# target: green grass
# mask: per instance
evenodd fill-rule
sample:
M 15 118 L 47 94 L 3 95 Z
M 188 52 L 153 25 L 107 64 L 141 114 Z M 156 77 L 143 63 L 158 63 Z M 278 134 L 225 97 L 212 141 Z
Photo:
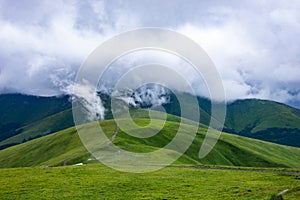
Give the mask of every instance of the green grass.
M 299 199 L 300 191 L 300 175 L 296 173 L 300 167 L 300 148 L 290 147 L 248 138 L 230 134 L 223 133 L 213 150 L 203 159 L 198 158 L 199 150 L 205 136 L 207 127 L 201 125 L 191 145 L 183 155 L 169 167 L 154 172 L 141 174 L 128 173 L 116 171 L 101 164 L 93 164 L 96 160 L 88 160 L 93 157 L 82 144 L 75 127 L 71 128 L 8 148 L 0 151 L 0 174 L 0 199 L 138 199 L 250 199 L 264 199 L 269 200 L 281 191 L 288 189 L 288 192 L 283 195 L 283 199 Z M 181 119 L 175 116 L 168 115 L 162 130 L 160 130 L 161 118 L 160 114 L 154 112 L 155 119 L 152 120 L 152 127 L 147 127 L 150 122 L 147 113 L 141 111 L 133 112 L 134 122 L 143 127 L 143 133 L 152 130 L 160 132 L 154 136 L 142 139 L 131 136 L 120 130 L 113 143 L 124 150 L 135 152 L 152 152 L 168 144 L 175 136 Z M 115 131 L 115 123 L 112 119 L 98 122 L 109 139 Z M 93 143 L 95 130 L 92 123 L 79 126 L 86 131 Z M 185 132 L 188 138 L 191 131 L 195 127 L 193 122 L 183 119 Z M 81 162 L 86 164 L 83 166 L 69 166 L 61 167 L 64 162 L 69 165 Z M 130 132 L 139 133 L 140 130 L 133 127 L 129 127 Z M 169 149 L 170 154 L 177 149 Z M 122 119 L 124 123 L 128 123 L 127 119 Z M 47 166 L 60 166 L 60 167 L 45 167 Z
M 18 94 L 9 94 L 0 96 L 0 149 L 49 133 L 50 133 L 73 126 L 71 109 L 71 104 L 66 96 L 58 98 L 54 97 L 41 97 L 29 96 Z M 265 100 L 251 99 L 239 100 L 232 103 L 227 106 L 227 113 L 225 127 L 225 132 L 235 133 L 244 136 L 291 146 L 300 147 L 299 139 L 300 139 L 300 110 L 279 103 Z M 183 107 L 188 111 L 189 115 L 184 117 L 193 119 L 198 115 L 194 112 L 199 106 L 191 104 L 192 99 L 196 98 L 186 93 L 176 93 L 177 96 L 184 100 L 181 106 L 173 93 L 170 97 L 172 101 L 164 106 L 167 112 L 171 114 L 168 118 L 169 121 L 180 121 L 180 117 L 173 117 L 175 115 L 180 116 L 180 108 Z M 210 121 L 210 112 L 211 104 L 209 100 L 199 97 L 197 97 L 200 108 L 200 123 L 208 125 Z M 112 115 L 110 111 L 110 97 L 103 95 L 102 99 L 106 109 L 106 119 L 111 119 Z M 135 111 L 131 116 L 135 117 Z
M 184 155 L 175 162 L 177 164 L 193 164 L 216 165 L 237 166 L 260 167 L 267 167 L 300 168 L 300 149 L 261 141 L 225 133 L 222 133 L 220 139 L 212 151 L 204 159 L 199 159 L 198 155 L 200 147 L 203 141 L 206 131 L 205 127 L 200 127 L 193 142 Z M 89 155 L 86 149 L 84 148 L 74 127 L 63 131 L 40 138 L 18 145 L 0 151 L 0 168 L 15 167 L 28 167 L 45 165 L 54 166 L 61 165 L 66 159 L 72 163 L 76 161 L 81 162 L 85 162 Z M 166 121 L 163 129 L 159 133 L 152 137 L 143 139 L 131 136 L 121 131 L 120 130 L 113 143 L 124 150 L 135 152 L 152 152 L 168 144 L 174 137 L 180 124 L 177 122 Z M 110 139 L 112 135 L 116 125 L 111 119 L 104 121 L 100 121 L 102 128 Z M 97 130 L 91 124 L 82 125 L 92 137 L 90 141 L 94 142 L 93 135 Z M 148 125 L 149 119 L 134 119 L 139 125 Z M 152 127 L 142 129 L 145 131 L 156 129 L 160 121 L 158 118 Z M 188 135 L 193 126 L 185 124 L 183 128 Z M 168 149 L 172 152 L 176 152 L 176 149 Z M 133 129 L 129 131 L 140 131 Z
M 41 120 L 34 122 L 22 127 L 21 127 L 16 130 L 22 130 L 20 134 L 10 137 L 7 139 L 0 142 L 0 146 L 13 143 L 19 143 L 49 134 L 74 126 L 74 123 L 72 115 L 72 109 L 68 109 L 50 116 L 46 117 Z
M 2 94 L 0 97 L 0 124 L 18 123 L 22 125 L 28 124 L 42 119 L 46 117 L 70 108 L 71 106 L 67 96 L 59 97 L 40 97 L 27 95 L 17 94 Z
M 280 103 L 275 102 L 271 101 L 254 99 L 249 99 L 245 100 L 239 100 L 232 103 L 228 105 L 227 109 L 227 113 L 225 125 L 227 131 L 232 133 L 236 133 L 244 136 L 272 142 L 291 146 L 300 147 L 299 138 L 300 140 L 300 114 L 299 110 Z
M 0 99 L 0 149 L 10 146 L 47 134 L 68 128 L 74 125 L 71 110 L 71 104 L 68 96 L 56 97 L 41 97 L 18 94 L 1 94 Z
M 260 199 L 270 200 L 272 196 L 286 189 L 290 190 L 283 195 L 284 199 L 297 200 L 300 194 L 299 182 L 300 184 L 299 175 L 294 175 L 270 173 L 264 173 L 240 171 L 228 170 L 215 170 L 175 167 L 168 167 L 156 172 L 141 174 L 126 173 L 113 170 L 105 166 L 93 164 L 79 167 L 64 167 L 46 168 L 42 169 L 38 168 L 28 168 L 0 169 L 0 198 L 8 200 L 11 199 L 213 199 L 241 199 L 245 200 Z
M 227 112 L 226 126 L 237 132 L 245 131 L 246 130 L 253 133 L 271 128 L 296 128 L 300 129 L 300 117 L 299 110 L 285 105 L 280 103 L 265 100 L 249 99 L 247 100 L 240 100 L 229 104 Z
M 81 142 L 74 127 L 55 134 L 50 135 L 8 148 L 0 151 L 0 164 L 1 167 L 15 167 L 30 166 L 49 165 L 53 166 L 62 165 L 63 161 L 72 159 L 81 156 L 83 156 L 88 153 L 81 143 Z

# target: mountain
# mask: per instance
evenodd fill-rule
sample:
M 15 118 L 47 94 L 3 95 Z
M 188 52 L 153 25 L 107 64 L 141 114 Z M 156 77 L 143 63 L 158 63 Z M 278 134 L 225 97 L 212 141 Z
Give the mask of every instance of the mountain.
M 239 135 L 271 142 L 291 146 L 300 147 L 300 110 L 274 101 L 254 99 L 247 99 L 243 100 L 238 100 L 228 104 L 225 122 L 223 131 Z M 200 109 L 201 117 L 200 123 L 207 125 L 209 124 L 210 116 L 211 102 L 205 98 L 197 97 Z M 178 101 L 176 101 L 176 97 L 171 95 L 171 99 L 169 104 L 163 105 L 168 113 L 180 116 L 180 107 Z M 181 97 L 187 102 L 194 96 L 188 94 L 184 94 L 180 93 Z M 191 105 L 190 107 L 191 111 L 193 108 Z
M 223 131 L 239 135 L 271 142 L 291 146 L 300 147 L 300 110 L 274 101 L 254 99 L 246 99 L 244 100 L 237 100 L 227 105 L 227 109 L 226 118 Z M 200 123 L 208 125 L 209 124 L 210 116 L 211 102 L 205 98 L 197 97 L 200 109 L 201 117 Z M 163 105 L 168 113 L 180 116 L 180 106 L 174 95 L 171 95 L 171 99 L 169 104 Z M 182 94 L 175 94 L 180 96 L 187 102 L 194 97 L 189 94 Z M 191 105 L 190 107 L 191 111 L 193 108 Z
M 227 115 L 225 125 L 228 132 L 239 134 L 244 136 L 286 145 L 300 147 L 300 110 L 291 107 L 283 104 L 271 101 L 254 99 L 248 99 L 246 100 L 239 100 L 232 103 L 228 105 L 227 110 Z
M 18 94 L 2 94 L 0 97 L 0 149 L 10 146 L 45 135 L 73 126 L 74 124 L 72 116 L 71 104 L 69 100 L 69 96 L 53 97 L 41 97 Z
M 175 162 L 176 164 L 211 165 L 241 166 L 254 167 L 285 167 L 300 168 L 300 149 L 276 144 L 231 134 L 223 133 L 215 147 L 204 159 L 198 159 L 198 153 L 206 132 L 206 127 L 200 127 L 193 142 L 185 153 Z M 65 164 L 69 165 L 81 162 L 87 163 L 96 161 L 83 146 L 75 128 L 73 127 L 68 129 L 11 147 L 0 150 L 0 167 L 5 168 L 10 167 L 57 166 Z M 161 131 L 153 137 L 147 138 L 136 138 L 124 133 L 120 130 L 113 143 L 123 150 L 119 152 L 112 152 L 112 155 L 121 153 L 126 150 L 133 152 L 151 152 L 164 146 L 170 142 L 175 135 L 180 124 L 177 122 L 168 120 Z M 114 120 L 104 120 L 99 122 L 106 135 L 111 138 L 114 133 L 115 125 Z M 150 119 L 144 118 L 134 118 L 135 122 L 141 125 L 148 124 Z M 185 124 L 184 128 L 187 133 L 193 129 L 192 124 Z M 95 132 L 90 124 L 81 125 L 86 127 L 90 130 L 87 134 Z M 176 153 L 176 149 L 169 149 L 169 153 L 162 156 L 167 156 Z M 157 118 L 154 122 L 154 130 L 156 125 L 163 122 Z M 103 144 L 108 146 L 110 144 Z
M 0 150 L 20 143 L 74 126 L 72 112 L 71 108 L 72 106 L 68 96 L 54 97 L 41 97 L 29 96 L 18 94 L 6 94 L 0 96 Z M 223 131 L 230 133 L 286 145 L 300 147 L 300 110 L 283 104 L 271 101 L 254 99 L 248 99 L 244 100 L 237 100 L 227 105 L 227 115 Z M 173 115 L 180 116 L 180 105 L 176 96 L 180 96 L 184 101 L 184 107 L 191 112 L 195 109 L 195 105 L 191 105 L 191 99 L 195 97 L 186 93 L 170 94 L 169 103 L 162 104 L 166 112 Z M 205 98 L 197 97 L 201 115 L 200 124 L 209 125 L 210 117 L 211 102 Z M 99 94 L 106 109 L 105 116 L 106 119 L 113 119 L 110 107 L 110 102 L 111 98 L 108 94 Z M 146 107 L 150 105 L 142 105 Z M 193 119 L 192 115 L 189 119 Z

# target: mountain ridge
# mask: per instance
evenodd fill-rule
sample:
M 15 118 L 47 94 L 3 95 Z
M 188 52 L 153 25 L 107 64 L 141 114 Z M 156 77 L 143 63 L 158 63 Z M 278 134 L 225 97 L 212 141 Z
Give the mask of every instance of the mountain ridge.
M 269 167 L 296 168 L 300 168 L 300 149 L 262 141 L 245 137 L 224 133 L 223 132 L 218 142 L 211 152 L 204 159 L 199 159 L 198 152 L 205 136 L 206 128 L 199 128 L 193 142 L 187 150 L 174 164 L 211 165 L 239 166 L 250 167 Z M 19 167 L 54 166 L 58 166 L 67 164 L 70 165 L 80 162 L 87 163 L 92 163 L 96 162 L 92 155 L 85 149 L 74 126 L 62 131 L 2 150 L 0 150 L 0 168 Z M 116 151 L 115 154 L 123 153 L 121 151 L 146 152 L 150 152 L 161 148 L 172 139 L 177 129 L 181 124 L 177 122 L 167 121 L 163 129 L 156 136 L 149 138 L 135 138 L 121 131 L 113 142 L 117 146 L 122 149 L 120 152 Z M 114 132 L 115 124 L 114 120 L 104 120 L 99 122 L 106 135 L 110 138 Z M 136 123 L 141 125 L 149 122 L 149 118 L 135 118 Z M 91 126 L 90 132 L 93 132 L 92 123 L 80 126 Z M 189 132 L 189 124 L 185 128 Z M 99 149 L 103 150 L 104 146 Z
M 38 137 L 65 129 L 74 126 L 73 118 L 71 109 L 72 107 L 69 96 L 49 97 L 40 97 L 28 95 L 16 94 L 6 94 L 0 96 L 0 149 L 15 145 L 29 140 Z M 284 104 L 268 100 L 252 99 L 245 99 L 232 102 L 227 105 L 227 115 L 223 130 L 226 132 L 285 145 L 300 147 L 300 144 L 296 141 L 300 141 L 300 110 Z M 200 123 L 207 125 L 209 124 L 211 102 L 207 99 L 201 97 L 197 97 L 200 108 L 200 115 L 201 113 Z M 175 94 L 170 94 L 170 102 L 163 105 L 167 113 L 180 116 L 180 106 Z M 106 119 L 112 119 L 112 115 L 110 111 L 110 96 L 106 95 L 101 98 L 106 108 Z M 187 103 L 190 98 L 194 98 L 194 96 L 184 93 L 179 93 Z M 194 110 L 192 106 L 187 109 Z

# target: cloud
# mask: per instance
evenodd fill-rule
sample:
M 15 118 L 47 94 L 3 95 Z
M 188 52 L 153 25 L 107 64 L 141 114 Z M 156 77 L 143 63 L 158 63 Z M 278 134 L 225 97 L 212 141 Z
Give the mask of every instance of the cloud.
M 217 23 L 212 23 L 208 26 L 200 26 L 196 24 L 187 23 L 179 27 L 178 31 L 190 37 L 200 44 L 207 52 L 218 68 L 222 77 L 228 100 L 233 100 L 239 98 L 259 98 L 270 99 L 283 102 L 288 102 L 294 99 L 295 97 L 292 91 L 299 91 L 300 73 L 300 66 L 298 54 L 300 50 L 300 39 L 295 36 L 299 34 L 300 26 L 300 15 L 295 5 L 300 3 L 293 2 L 295 7 L 280 4 L 279 8 L 272 5 L 265 5 L 261 8 L 256 7 L 243 8 L 241 11 L 236 9 L 232 6 L 225 9 L 220 9 L 225 17 L 224 19 L 219 19 Z M 216 14 L 220 16 L 223 14 Z M 216 10 L 219 10 L 217 6 Z
M 7 91 L 46 96 L 56 95 L 61 93 L 60 88 L 56 83 L 52 81 L 52 77 L 55 76 L 64 69 L 73 74 L 90 53 L 102 42 L 110 36 L 121 32 L 126 20 L 131 21 L 123 15 L 116 17 L 116 21 L 121 18 L 120 22 L 112 21 L 107 22 L 107 16 L 103 9 L 103 4 L 95 1 L 83 3 L 76 1 L 68 4 L 60 1 L 49 3 L 49 1 L 32 1 L 23 7 L 17 3 L 16 7 L 13 2 L 3 1 L 0 8 L 2 14 L 0 18 L 0 43 L 2 44 L 0 48 L 0 92 Z M 59 74 L 61 78 L 71 78 L 69 74 Z M 37 2 L 37 7 L 27 7 Z M 83 19 L 89 19 L 88 23 L 84 23 Z M 115 23 L 119 26 L 115 28 Z
M 79 124 L 106 118 L 105 117 L 105 109 L 99 96 L 95 93 L 94 88 L 88 81 L 86 81 L 82 84 L 72 83 L 63 89 L 66 93 L 72 96 L 74 104 L 72 105 L 76 108 L 75 110 L 77 116 L 82 116 L 76 118 L 76 123 L 80 123 Z M 83 110 L 78 110 L 77 106 L 79 106 L 79 108 L 83 108 Z
M 270 99 L 300 106 L 299 88 L 300 78 L 300 60 L 299 56 L 300 48 L 300 2 L 296 0 L 254 1 L 204 1 L 192 0 L 187 3 L 180 0 L 157 1 L 159 0 L 145 1 L 134 0 L 130 1 L 98 1 L 94 0 L 78 1 L 32 1 L 0 1 L 0 92 L 19 92 L 38 95 L 54 95 L 62 93 L 69 81 L 74 79 L 77 70 L 81 64 L 92 51 L 107 38 L 124 31 L 142 27 L 159 27 L 173 29 L 195 40 L 210 56 L 220 72 L 229 101 L 240 98 L 257 98 Z M 193 77 L 189 78 L 197 85 L 197 80 Z

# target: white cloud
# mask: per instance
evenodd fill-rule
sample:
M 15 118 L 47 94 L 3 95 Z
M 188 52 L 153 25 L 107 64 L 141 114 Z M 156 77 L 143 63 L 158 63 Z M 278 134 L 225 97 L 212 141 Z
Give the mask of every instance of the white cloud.
M 78 1 L 43 1 L 34 0 L 24 2 L 0 1 L 0 93 L 9 91 L 43 95 L 51 95 L 60 93 L 61 84 L 54 80 L 74 77 L 74 73 L 91 51 L 107 38 L 124 31 L 140 27 L 160 27 L 174 29 L 190 37 L 201 45 L 215 63 L 223 79 L 227 96 L 229 100 L 252 97 L 270 99 L 285 102 L 299 101 L 299 93 L 300 61 L 299 57 L 300 47 L 300 2 L 296 0 L 254 1 L 202 1 L 192 0 L 187 3 L 179 0 L 125 1 L 98 1 L 94 0 Z M 61 81 L 65 84 L 69 81 Z
M 219 19 L 218 23 L 212 23 L 208 26 L 200 26 L 197 24 L 186 24 L 178 28 L 178 31 L 190 37 L 201 45 L 212 59 L 219 70 L 223 80 L 228 100 L 233 100 L 239 98 L 260 98 L 271 99 L 283 102 L 291 101 L 294 97 L 290 91 L 299 91 L 300 69 L 298 54 L 300 50 L 300 39 L 295 36 L 299 34 L 300 26 L 300 15 L 296 8 L 288 7 L 279 8 L 266 5 L 261 8 L 250 9 L 251 7 L 240 10 L 232 8 L 221 9 L 221 12 L 226 16 L 224 20 Z M 216 6 L 215 10 L 219 10 Z
M 129 15 L 121 15 L 116 18 L 121 20 L 121 22 L 115 22 L 119 27 L 115 27 L 112 22 L 106 22 L 106 14 L 103 7 L 103 4 L 93 1 L 92 6 L 95 16 L 88 13 L 81 13 L 81 6 L 79 2 L 74 2 L 73 4 L 61 3 L 55 4 L 46 1 L 38 4 L 42 11 L 37 11 L 33 8 L 32 13 L 24 11 L 19 14 L 20 18 L 13 17 L 12 13 L 10 19 L 6 11 L 6 16 L 0 17 L 0 43 L 2 44 L 0 48 L 0 67 L 1 71 L 0 78 L 0 91 L 8 91 L 19 92 L 38 95 L 53 95 L 61 93 L 50 77 L 54 75 L 59 68 L 70 68 L 75 72 L 87 56 L 102 42 L 110 36 L 116 34 L 121 31 L 126 20 L 129 21 Z M 91 25 L 96 27 L 81 27 L 77 25 L 80 23 L 85 23 L 78 20 L 81 18 L 85 19 L 85 15 L 90 15 L 89 17 L 97 19 Z M 39 24 L 39 16 L 44 17 L 43 11 L 46 11 L 47 15 L 46 23 Z M 52 15 L 47 11 L 55 10 Z M 26 19 L 33 19 L 32 23 Z M 131 23 L 133 27 L 134 21 L 133 19 Z M 12 8 L 9 4 L 7 8 Z

